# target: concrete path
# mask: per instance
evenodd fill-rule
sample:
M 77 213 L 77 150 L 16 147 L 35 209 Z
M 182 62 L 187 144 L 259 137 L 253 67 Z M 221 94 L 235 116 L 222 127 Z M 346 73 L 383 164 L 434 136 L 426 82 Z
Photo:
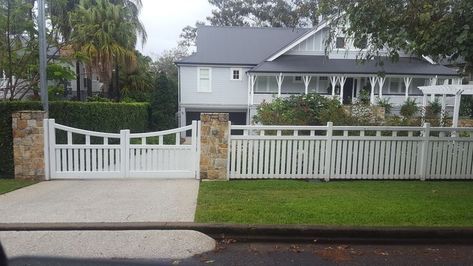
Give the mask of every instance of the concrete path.
M 84 222 L 190 222 L 194 220 L 199 185 L 199 181 L 195 180 L 92 180 L 77 181 L 69 180 L 67 181 L 54 181 L 44 182 L 9 193 L 0 196 L 0 223 L 52 223 L 73 222 L 77 223 Z
M 215 241 L 211 238 L 199 232 L 183 231 L 73 231 L 33 232 L 0 232 L 0 238 L 8 258 L 13 259 L 19 257 L 48 257 L 63 258 L 86 259 L 133 259 L 144 260 L 167 259 L 178 259 L 187 258 L 197 254 L 210 251 L 215 248 Z

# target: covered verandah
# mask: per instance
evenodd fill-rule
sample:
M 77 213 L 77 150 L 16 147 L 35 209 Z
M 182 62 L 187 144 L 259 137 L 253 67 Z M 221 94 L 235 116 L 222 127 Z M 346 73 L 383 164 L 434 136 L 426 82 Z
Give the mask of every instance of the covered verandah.
M 258 105 L 264 100 L 270 100 L 274 97 L 284 97 L 285 95 L 315 93 L 337 98 L 343 103 L 349 103 L 358 98 L 363 88 L 369 91 L 369 97 L 372 104 L 376 104 L 378 99 L 389 97 L 392 105 L 400 105 L 408 98 L 415 98 L 420 103 L 422 99 L 422 92 L 417 88 L 421 86 L 444 84 L 456 84 L 462 81 L 456 71 L 441 65 L 431 63 L 421 59 L 408 57 L 401 57 L 398 61 L 394 62 L 386 58 L 380 58 L 362 63 L 355 59 L 338 59 L 320 55 L 283 55 L 272 61 L 264 62 L 247 72 L 248 78 L 248 100 L 249 106 Z
M 431 86 L 440 84 L 444 85 L 453 84 L 461 84 L 461 78 L 454 76 L 447 77 L 410 75 L 388 75 L 380 76 L 376 74 L 367 75 L 353 74 L 324 74 L 302 73 L 248 73 L 248 97 L 250 106 L 257 105 L 264 101 L 270 101 L 275 97 L 285 97 L 296 94 L 302 94 L 315 93 L 339 99 L 342 104 L 354 103 L 363 89 L 367 89 L 370 93 L 369 97 L 372 104 L 376 104 L 379 99 L 389 98 L 391 103 L 395 105 L 400 105 L 409 98 L 415 98 L 420 103 L 423 97 L 422 91 L 419 90 L 418 87 L 427 85 Z M 449 101 L 449 106 L 454 103 Z

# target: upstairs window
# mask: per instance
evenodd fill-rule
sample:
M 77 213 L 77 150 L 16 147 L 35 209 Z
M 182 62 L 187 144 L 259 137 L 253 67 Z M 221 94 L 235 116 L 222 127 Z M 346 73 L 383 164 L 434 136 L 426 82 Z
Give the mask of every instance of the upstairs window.
M 242 73 L 241 69 L 236 68 L 232 68 L 231 71 L 231 80 L 241 80 L 242 76 L 241 78 L 241 73 Z
M 211 69 L 209 68 L 199 68 L 198 71 L 198 86 L 197 91 L 200 92 L 211 92 Z
M 336 47 L 337 49 L 341 49 L 345 48 L 345 38 L 343 37 L 337 37 L 336 40 Z

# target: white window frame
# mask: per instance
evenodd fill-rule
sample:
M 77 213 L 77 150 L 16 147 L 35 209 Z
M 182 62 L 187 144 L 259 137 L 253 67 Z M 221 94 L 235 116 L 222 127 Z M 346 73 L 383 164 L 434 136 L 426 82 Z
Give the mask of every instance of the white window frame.
M 401 95 L 405 94 L 405 90 L 404 89 L 405 85 L 403 79 L 399 77 L 390 77 L 388 81 L 389 81 L 388 86 L 388 93 L 394 95 Z M 398 84 L 397 88 L 393 88 L 391 85 L 391 83 L 393 79 L 396 79 Z
M 301 75 L 295 75 L 297 76 L 293 76 L 293 83 L 303 83 L 303 76 Z M 296 80 L 296 77 L 300 77 L 301 79 L 300 80 Z
M 242 80 L 242 76 L 243 72 L 241 68 L 231 68 L 230 71 L 230 80 L 235 81 L 240 81 Z M 239 77 L 238 79 L 234 79 L 234 75 L 233 75 L 234 73 L 232 72 L 237 71 L 239 72 Z
M 201 92 L 208 93 L 212 92 L 212 68 L 208 67 L 199 67 L 197 73 L 197 92 Z M 203 90 L 201 87 L 201 70 L 208 70 L 209 74 L 209 85 L 208 89 Z
M 344 36 L 337 36 L 335 39 L 335 49 L 346 49 L 347 47 L 347 38 Z M 337 47 L 339 37 L 340 38 L 344 40 L 343 43 L 344 44 L 343 47 Z

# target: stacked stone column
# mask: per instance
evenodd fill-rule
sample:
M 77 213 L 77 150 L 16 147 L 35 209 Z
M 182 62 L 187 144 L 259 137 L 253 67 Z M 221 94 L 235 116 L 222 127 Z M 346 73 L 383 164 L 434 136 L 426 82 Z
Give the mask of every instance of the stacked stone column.
M 200 118 L 201 122 L 201 136 L 200 173 L 201 179 L 218 180 L 228 180 L 228 152 L 229 128 L 229 113 L 202 113 Z
M 45 178 L 44 138 L 43 120 L 46 116 L 46 113 L 42 111 L 21 111 L 12 114 L 13 145 L 14 151 L 15 179 L 34 180 L 44 180 Z

